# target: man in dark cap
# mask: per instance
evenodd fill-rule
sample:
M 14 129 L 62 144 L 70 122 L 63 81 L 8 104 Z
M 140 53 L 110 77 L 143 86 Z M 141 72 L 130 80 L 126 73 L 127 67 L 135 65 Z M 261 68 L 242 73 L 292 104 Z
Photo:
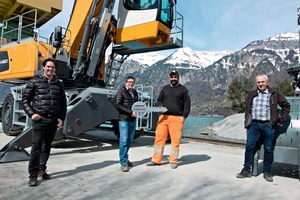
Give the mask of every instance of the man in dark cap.
M 178 71 L 174 70 L 170 72 L 170 76 L 174 74 L 175 75 L 177 75 L 179 81 L 179 75 Z M 178 80 L 177 83 L 178 85 Z
M 166 140 L 169 134 L 171 139 L 171 147 L 169 159 L 170 167 L 175 170 L 178 166 L 177 161 L 179 153 L 180 139 L 183 133 L 184 123 L 185 119 L 188 117 L 190 110 L 190 99 L 189 92 L 186 87 L 179 83 L 179 74 L 176 70 L 170 71 L 170 84 L 164 86 L 160 92 L 157 102 L 160 107 L 162 106 L 167 108 L 167 111 L 161 114 L 159 117 L 157 125 L 154 146 L 154 154 L 152 158 L 151 162 L 147 163 L 147 166 L 151 166 L 160 165 L 162 161 L 164 148 L 165 146 Z

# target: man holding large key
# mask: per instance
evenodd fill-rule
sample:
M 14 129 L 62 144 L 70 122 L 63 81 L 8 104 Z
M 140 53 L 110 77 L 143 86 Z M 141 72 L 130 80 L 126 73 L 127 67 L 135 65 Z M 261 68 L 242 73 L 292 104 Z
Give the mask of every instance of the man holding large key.
M 176 70 L 170 72 L 170 84 L 164 86 L 160 92 L 157 103 L 160 107 L 162 106 L 167 108 L 167 111 L 162 113 L 159 118 L 157 124 L 155 137 L 154 148 L 154 154 L 151 160 L 151 162 L 147 163 L 147 166 L 151 166 L 160 165 L 162 161 L 164 148 L 168 134 L 170 134 L 171 142 L 171 149 L 169 159 L 170 167 L 175 170 L 178 166 L 177 161 L 179 153 L 180 140 L 183 133 L 184 123 L 185 119 L 188 117 L 190 110 L 190 97 L 187 88 L 179 83 L 179 74 Z
M 134 136 L 136 125 L 136 113 L 131 109 L 133 104 L 138 101 L 138 92 L 134 89 L 135 79 L 133 76 L 128 76 L 125 81 L 125 85 L 120 88 L 115 97 L 115 106 L 119 113 L 119 129 L 120 133 L 119 144 L 119 153 L 121 168 L 121 172 L 129 172 L 129 167 L 133 167 L 133 163 L 128 160 L 128 152 L 131 146 Z

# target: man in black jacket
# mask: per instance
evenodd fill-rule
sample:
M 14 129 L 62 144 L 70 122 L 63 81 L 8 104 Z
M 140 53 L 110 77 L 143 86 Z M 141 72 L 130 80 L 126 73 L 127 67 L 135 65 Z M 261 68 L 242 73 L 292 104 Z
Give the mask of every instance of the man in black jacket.
M 44 179 L 50 179 L 50 175 L 46 173 L 47 163 L 50 153 L 51 147 L 57 128 L 61 128 L 66 115 L 66 108 L 67 110 L 65 91 L 62 82 L 59 81 L 54 74 L 56 70 L 56 62 L 50 58 L 43 61 L 43 67 L 44 75 L 38 75 L 28 82 L 25 89 L 22 100 L 24 110 L 28 116 L 32 119 L 32 145 L 28 169 L 29 173 L 29 186 L 37 186 L 38 182 L 38 176 L 40 176 Z
M 119 129 L 120 133 L 119 144 L 119 153 L 121 168 L 121 172 L 128 172 L 129 168 L 127 167 L 132 167 L 133 164 L 128 160 L 128 152 L 133 140 L 136 127 L 136 113 L 132 111 L 132 105 L 138 100 L 138 96 L 137 91 L 133 88 L 135 83 L 135 78 L 132 76 L 127 76 L 125 84 L 117 93 L 115 99 L 115 106 L 119 113 Z

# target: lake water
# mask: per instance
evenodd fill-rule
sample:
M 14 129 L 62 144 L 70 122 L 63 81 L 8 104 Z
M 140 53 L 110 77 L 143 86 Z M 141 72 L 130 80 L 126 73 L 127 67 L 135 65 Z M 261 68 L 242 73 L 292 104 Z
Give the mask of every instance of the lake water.
M 206 127 L 215 122 L 221 120 L 225 118 L 223 117 L 218 117 L 200 116 L 189 116 L 185 121 L 183 137 L 184 136 L 201 137 L 201 132 L 204 131 L 205 127 Z

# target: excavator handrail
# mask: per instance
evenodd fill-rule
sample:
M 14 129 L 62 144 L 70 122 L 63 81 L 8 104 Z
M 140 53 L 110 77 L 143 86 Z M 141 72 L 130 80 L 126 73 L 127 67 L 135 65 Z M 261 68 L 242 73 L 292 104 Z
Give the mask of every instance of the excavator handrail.
M 0 47 L 3 45 L 4 38 L 9 39 L 10 39 L 14 42 L 18 42 L 19 43 L 22 39 L 22 33 L 26 32 L 25 28 L 32 26 L 32 34 L 33 38 L 36 38 L 37 26 L 36 28 L 37 12 L 36 8 L 26 12 L 21 15 L 16 16 L 3 21 L 3 24 L 1 28 Z M 24 17 L 26 20 L 26 15 L 28 15 L 32 13 L 33 11 L 34 13 L 34 19 L 33 23 L 23 25 L 23 21 Z M 8 27 L 8 23 L 10 22 L 12 22 L 19 25 L 16 27 Z M 17 37 L 13 37 L 9 36 L 10 33 L 14 33 L 15 32 Z M 9 29 L 7 28 L 12 28 L 6 31 L 5 30 L 5 29 Z M 17 19 L 17 23 L 15 22 L 13 22 Z M 6 35 L 6 37 L 3 36 Z
M 184 19 L 183 15 L 176 11 L 175 18 L 173 19 L 174 25 L 172 28 L 171 36 L 174 35 L 173 39 L 174 38 L 175 38 L 174 43 L 179 42 L 180 42 L 181 48 L 183 45 L 183 29 L 184 23 L 183 25 Z M 176 17 L 179 15 L 181 17 Z

